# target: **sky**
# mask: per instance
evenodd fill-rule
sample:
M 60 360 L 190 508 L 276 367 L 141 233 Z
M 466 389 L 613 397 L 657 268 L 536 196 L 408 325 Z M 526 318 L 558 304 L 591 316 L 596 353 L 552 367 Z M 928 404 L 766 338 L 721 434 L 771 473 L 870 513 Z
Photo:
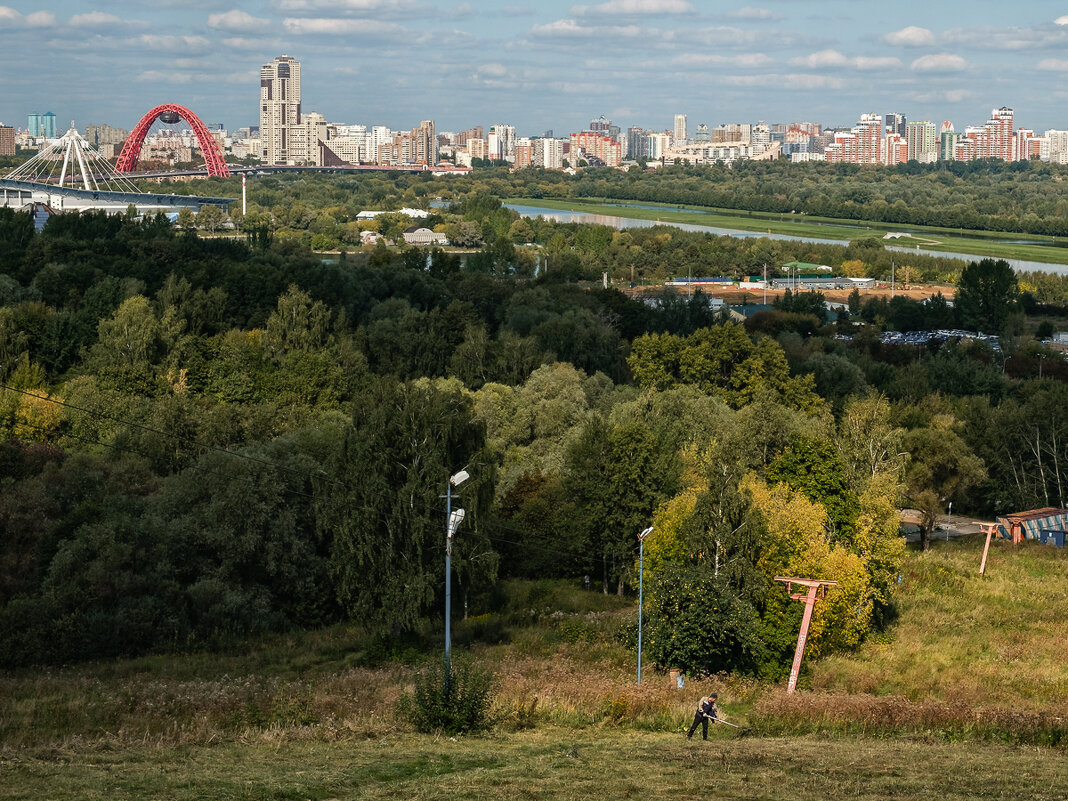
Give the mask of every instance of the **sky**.
M 105 123 L 131 129 L 151 107 L 168 102 L 187 106 L 207 123 L 222 123 L 229 129 L 258 124 L 259 68 L 281 53 L 302 63 L 303 111 L 320 111 L 329 121 L 408 129 L 433 118 L 439 131 L 502 123 L 516 125 L 519 135 L 537 135 L 548 129 L 563 137 L 603 114 L 622 127 L 670 130 L 675 113 L 687 114 L 690 133 L 701 123 L 814 121 L 825 125 L 854 125 L 863 112 L 903 113 L 911 120 L 952 121 L 958 129 L 986 122 L 993 107 L 1014 107 L 1017 127 L 1068 129 L 1068 2 L 983 0 L 752 0 L 752 4 L 682 0 L 595 0 L 587 4 L 550 0 L 466 0 L 58 0 L 0 0 L 0 122 L 25 128 L 28 113 L 53 111 L 59 128 Z

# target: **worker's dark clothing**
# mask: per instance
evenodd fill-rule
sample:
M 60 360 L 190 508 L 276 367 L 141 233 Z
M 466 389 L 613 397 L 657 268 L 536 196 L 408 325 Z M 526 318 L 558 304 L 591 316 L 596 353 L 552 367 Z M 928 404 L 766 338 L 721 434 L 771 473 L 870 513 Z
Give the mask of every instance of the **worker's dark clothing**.
M 691 738 L 700 723 L 702 727 L 702 738 L 707 740 L 708 726 L 710 720 L 715 720 L 717 716 L 717 711 L 714 699 L 709 698 L 704 700 L 699 705 L 696 711 L 694 720 L 692 725 L 687 733 L 687 737 Z

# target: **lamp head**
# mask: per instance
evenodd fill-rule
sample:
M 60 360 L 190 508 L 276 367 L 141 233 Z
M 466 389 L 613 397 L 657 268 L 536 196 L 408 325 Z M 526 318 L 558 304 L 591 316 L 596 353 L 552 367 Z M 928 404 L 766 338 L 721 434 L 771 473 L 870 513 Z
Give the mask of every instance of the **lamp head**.
M 450 483 L 454 486 L 458 486 L 468 479 L 470 476 L 466 470 L 461 470 L 449 479 Z
M 646 537 L 654 531 L 654 526 L 649 526 L 638 534 L 639 541 L 643 541 Z
M 465 509 L 460 508 L 451 512 L 448 523 L 447 534 L 449 540 L 451 540 L 465 516 Z

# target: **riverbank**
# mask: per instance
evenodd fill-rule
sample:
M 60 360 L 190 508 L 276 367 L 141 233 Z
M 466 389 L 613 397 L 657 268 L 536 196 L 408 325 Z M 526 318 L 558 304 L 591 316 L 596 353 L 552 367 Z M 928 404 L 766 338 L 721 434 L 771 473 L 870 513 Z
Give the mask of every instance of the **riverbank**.
M 898 226 L 872 221 L 850 221 L 785 214 L 773 214 L 648 203 L 637 203 L 601 198 L 576 200 L 519 198 L 507 198 L 505 204 L 543 210 L 546 216 L 563 213 L 592 215 L 675 225 L 717 229 L 726 235 L 761 236 L 840 244 L 866 237 L 884 237 L 889 233 L 905 234 L 901 238 L 883 239 L 888 248 L 907 253 L 915 252 L 960 258 L 985 257 L 1007 259 L 1019 270 L 1039 269 L 1068 274 L 1068 249 L 1062 248 L 1055 238 L 995 232 L 968 232 L 964 234 L 956 230 L 936 227 Z

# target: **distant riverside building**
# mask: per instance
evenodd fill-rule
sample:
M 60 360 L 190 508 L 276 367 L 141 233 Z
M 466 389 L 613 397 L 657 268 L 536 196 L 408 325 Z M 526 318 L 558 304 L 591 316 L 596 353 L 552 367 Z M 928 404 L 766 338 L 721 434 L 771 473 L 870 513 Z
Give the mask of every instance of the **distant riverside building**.
M 437 139 L 434 120 L 422 121 L 419 128 L 395 134 L 391 141 L 380 144 L 377 151 L 377 164 L 387 166 L 417 166 L 432 167 L 437 165 L 438 160 Z
M 0 125 L 0 156 L 15 156 L 15 129 L 11 126 Z
M 52 139 L 56 138 L 56 115 L 50 111 L 43 114 L 39 113 L 32 113 L 28 115 L 28 132 L 31 137 L 42 137 Z
M 620 142 L 604 134 L 587 131 L 570 134 L 570 154 L 575 155 L 575 161 L 578 158 L 576 154 L 581 150 L 586 154 L 587 160 L 594 159 L 606 166 L 613 167 L 619 166 L 622 159 L 621 146 Z
M 858 124 L 848 131 L 836 132 L 832 144 L 825 149 L 826 161 L 860 164 L 879 164 L 884 162 L 883 151 L 883 136 L 884 124 L 881 115 L 872 113 L 863 114 Z
M 603 115 L 597 119 L 590 122 L 587 131 L 604 135 L 618 140 L 622 130 Z
M 1016 160 L 1015 141 L 1013 126 L 1013 109 L 1002 107 L 991 112 L 991 119 L 982 126 L 968 127 L 956 145 L 955 158 L 962 161 L 985 158 L 992 158 L 1010 161 Z
M 884 125 L 886 132 L 895 133 L 905 139 L 906 133 L 907 120 L 905 115 L 897 113 L 890 113 L 885 115 L 884 120 Z
M 491 126 L 486 138 L 486 158 L 493 160 L 513 160 L 516 137 L 515 127 L 511 125 L 496 124 Z
M 308 156 L 305 144 L 302 140 L 299 148 L 294 147 L 296 128 L 301 124 L 301 65 L 297 60 L 287 55 L 282 55 L 261 67 L 260 134 L 260 160 L 266 164 L 296 164 L 305 162 Z
M 907 160 L 915 160 L 925 164 L 936 161 L 939 155 L 938 142 L 938 130 L 936 125 L 931 121 L 907 122 L 905 137 L 907 144 Z
M 945 121 L 942 125 L 939 137 L 939 159 L 950 161 L 955 159 L 957 142 L 961 134 L 955 131 L 951 122 Z
M 88 142 L 93 146 L 97 148 L 103 145 L 114 145 L 121 144 L 125 141 L 129 134 L 128 130 L 120 128 L 115 128 L 106 124 L 100 125 L 87 125 L 85 137 Z
M 1068 130 L 1051 130 L 1046 131 L 1043 137 L 1044 143 L 1043 147 L 1045 151 L 1042 155 L 1042 159 L 1055 163 L 1061 164 L 1068 163 Z
M 515 169 L 520 169 L 531 166 L 533 162 L 533 152 L 532 139 L 525 137 L 521 137 L 516 140 L 513 165 Z
M 698 124 L 694 137 L 694 142 L 699 144 L 702 143 L 707 143 L 711 141 L 710 132 L 707 124 L 701 123 L 703 124 Z
M 674 142 L 679 144 L 688 142 L 687 119 L 687 115 L 683 114 L 676 114 L 674 117 Z

